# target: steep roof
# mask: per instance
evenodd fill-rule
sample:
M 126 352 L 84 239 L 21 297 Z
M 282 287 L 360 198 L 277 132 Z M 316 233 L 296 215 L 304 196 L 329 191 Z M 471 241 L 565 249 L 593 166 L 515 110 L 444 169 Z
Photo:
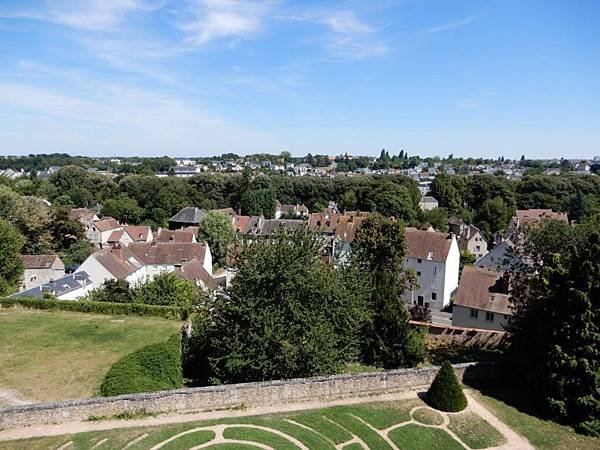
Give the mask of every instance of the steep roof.
M 115 219 L 111 217 L 106 217 L 94 222 L 94 224 L 99 231 L 103 232 L 119 228 L 120 226 L 119 222 Z
M 234 216 L 233 226 L 237 232 L 244 235 L 251 234 L 258 234 L 262 226 L 263 219 L 258 216 L 239 216 Z
M 452 233 L 445 233 L 433 231 L 424 231 L 409 227 L 405 229 L 406 257 L 417 259 L 428 260 L 440 262 L 446 262 L 447 257 L 454 237 Z
M 92 255 L 99 263 L 117 279 L 122 279 L 126 277 L 137 270 L 144 264 L 130 251 L 128 246 L 118 246 L 111 248 L 103 249 L 93 254 Z
M 123 230 L 128 233 L 131 238 L 134 242 L 146 242 L 148 238 L 151 231 L 150 227 L 146 226 L 124 226 Z
M 176 230 L 171 230 L 160 228 L 159 229 L 155 236 L 155 240 L 158 242 L 163 242 L 192 243 L 195 241 L 196 231 L 193 229 L 196 227 L 188 227 Z
M 212 291 L 218 289 L 218 283 L 214 278 L 204 267 L 201 261 L 197 258 L 183 264 L 182 264 L 179 270 L 175 270 L 174 274 L 182 278 L 195 282 L 198 280 L 202 281 L 207 288 Z
M 499 272 L 484 268 L 466 265 L 463 269 L 456 296 L 454 301 L 454 305 L 504 314 L 512 315 L 512 310 L 508 294 L 499 292 L 495 292 L 495 287 L 503 275 Z
M 421 203 L 425 203 L 438 204 L 438 200 L 436 199 L 432 196 L 422 196 L 420 200 Z
M 206 243 L 189 243 L 167 242 L 153 242 L 151 243 L 131 243 L 126 248 L 133 253 L 138 260 L 146 264 L 156 265 L 157 264 L 180 264 L 183 262 L 191 261 L 196 258 L 202 261 L 204 260 L 206 251 Z
M 264 221 L 263 226 L 261 230 L 261 234 L 267 236 L 272 234 L 279 230 L 294 231 L 301 227 L 305 223 L 303 220 L 285 219 L 272 219 Z
M 57 255 L 20 255 L 23 265 L 25 269 L 46 269 L 50 268 L 57 262 L 62 265 L 62 261 L 60 259 Z
M 484 267 L 490 269 L 503 271 L 508 270 L 519 270 L 519 265 L 521 261 L 517 255 L 512 251 L 515 247 L 514 243 L 509 239 L 506 239 L 493 248 L 493 249 L 481 258 L 475 263 L 475 266 L 480 267 Z
M 195 207 L 185 207 L 175 215 L 169 219 L 169 222 L 182 223 L 189 223 L 198 224 L 206 212 L 206 210 Z
M 369 214 L 366 212 L 345 212 L 344 214 L 324 212 L 326 213 L 314 213 L 310 215 L 308 226 L 311 231 L 330 234 L 334 234 L 345 241 L 350 242 L 354 239 L 356 229 Z

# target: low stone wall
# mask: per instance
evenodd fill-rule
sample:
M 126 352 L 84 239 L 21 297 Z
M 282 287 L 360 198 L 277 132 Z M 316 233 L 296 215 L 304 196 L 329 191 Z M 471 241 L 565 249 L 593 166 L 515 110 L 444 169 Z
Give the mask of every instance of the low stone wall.
M 197 412 L 238 407 L 242 405 L 252 406 L 278 405 L 319 399 L 326 400 L 388 393 L 411 390 L 427 387 L 433 380 L 439 367 L 416 369 L 404 369 L 379 372 L 332 376 L 213 386 L 148 393 L 123 395 L 114 397 L 95 398 L 18 406 L 0 409 L 0 429 L 31 425 L 83 421 L 87 420 L 91 417 L 108 417 L 127 412 L 146 411 L 150 413 L 183 412 Z M 490 366 L 476 363 L 466 363 L 454 365 L 458 378 L 487 378 L 491 376 L 492 371 Z

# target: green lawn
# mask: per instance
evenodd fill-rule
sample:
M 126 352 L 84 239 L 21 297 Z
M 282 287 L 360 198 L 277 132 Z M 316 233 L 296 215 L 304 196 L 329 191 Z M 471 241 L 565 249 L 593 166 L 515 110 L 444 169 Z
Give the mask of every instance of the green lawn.
M 180 322 L 154 318 L 143 318 L 134 316 L 116 317 L 81 313 L 40 311 L 19 309 L 0 309 L 0 389 L 7 389 L 24 399 L 35 401 L 46 401 L 87 397 L 93 395 L 112 364 L 123 356 L 148 344 L 164 341 L 179 329 Z
M 206 443 L 212 448 L 227 448 L 234 449 L 257 448 L 253 443 L 263 444 L 277 450 L 299 450 L 299 443 L 311 449 L 322 450 L 335 450 L 336 446 L 348 450 L 358 450 L 363 447 L 360 441 L 370 449 L 391 450 L 389 442 L 393 442 L 398 448 L 419 450 L 442 449 L 460 449 L 464 447 L 448 433 L 439 419 L 445 414 L 433 411 L 419 399 L 405 401 L 368 403 L 359 405 L 337 406 L 324 409 L 272 415 L 229 418 L 209 421 L 140 428 L 126 428 L 54 437 L 0 442 L 0 449 L 13 450 L 26 448 L 45 449 L 54 449 L 70 444 L 64 448 L 75 449 L 90 449 L 96 445 L 98 450 L 121 449 L 135 440 L 127 449 L 134 450 L 143 450 L 152 448 L 160 444 L 162 449 L 188 449 Z M 466 411 L 462 424 L 482 422 L 481 418 Z M 417 419 L 433 425 L 427 426 L 412 422 Z M 221 432 L 224 440 L 211 442 Z M 489 441 L 490 446 L 502 443 L 500 435 L 499 441 Z M 460 417 L 463 413 L 452 414 L 453 418 Z
M 600 439 L 577 434 L 572 428 L 560 425 L 550 421 L 546 421 L 527 414 L 493 397 L 484 395 L 477 391 L 472 391 L 474 396 L 487 408 L 492 412 L 502 421 L 516 432 L 527 438 L 533 446 L 540 449 L 557 450 L 561 449 L 578 450 L 595 450 L 600 449 Z

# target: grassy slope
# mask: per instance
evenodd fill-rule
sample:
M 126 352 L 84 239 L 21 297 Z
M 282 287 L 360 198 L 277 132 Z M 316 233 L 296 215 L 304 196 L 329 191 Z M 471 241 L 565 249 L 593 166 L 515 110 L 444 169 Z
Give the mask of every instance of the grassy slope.
M 0 309 L 0 389 L 7 388 L 18 392 L 20 396 L 28 399 L 40 401 L 87 397 L 93 395 L 110 366 L 121 357 L 145 345 L 164 341 L 181 327 L 178 322 L 155 318 L 125 317 L 116 317 L 78 313 L 9 309 Z
M 600 448 L 600 439 L 596 439 L 578 434 L 572 429 L 568 427 L 559 425 L 550 421 L 546 421 L 524 413 L 513 407 L 495 398 L 484 395 L 476 391 L 472 391 L 475 396 L 491 411 L 502 421 L 518 433 L 527 438 L 532 445 L 540 449 L 549 449 L 553 450 L 566 449 L 591 450 Z

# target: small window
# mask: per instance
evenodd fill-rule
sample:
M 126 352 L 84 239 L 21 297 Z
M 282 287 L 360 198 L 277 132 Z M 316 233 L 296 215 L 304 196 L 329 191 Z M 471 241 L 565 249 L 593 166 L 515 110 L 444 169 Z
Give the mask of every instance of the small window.
M 476 251 L 480 251 L 480 246 L 476 246 Z
M 421 276 L 421 272 L 419 271 L 417 271 L 417 276 Z
M 433 274 L 436 275 L 437 275 L 437 266 L 434 266 L 433 270 Z
M 430 303 L 429 302 L 425 302 L 425 307 L 428 308 L 430 307 Z
M 470 317 L 472 318 L 476 318 L 474 319 L 478 318 L 478 310 L 474 309 L 471 309 L 470 312 Z
M 436 292 L 432 292 L 431 297 L 432 301 L 436 301 L 437 299 L 437 294 Z
M 417 302 L 419 306 L 423 306 L 424 301 L 424 297 L 422 296 L 418 296 Z
M 418 260 L 417 258 L 417 263 L 422 263 L 422 259 L 420 257 Z
M 485 320 L 488 321 L 493 322 L 494 320 L 494 313 L 490 312 L 486 312 L 486 316 Z

